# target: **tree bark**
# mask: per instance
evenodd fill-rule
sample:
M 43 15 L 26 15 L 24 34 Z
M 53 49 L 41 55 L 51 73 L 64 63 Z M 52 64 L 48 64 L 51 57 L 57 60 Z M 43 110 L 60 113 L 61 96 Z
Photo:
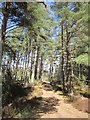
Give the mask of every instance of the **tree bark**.
M 53 71 L 53 62 L 51 60 L 50 67 L 50 81 L 52 79 Z
M 17 58 L 16 63 L 15 74 L 15 81 L 17 79 L 17 75 L 19 62 L 19 55 L 18 53 L 16 60 Z
M 42 76 L 43 64 L 43 56 L 41 56 L 41 59 L 39 69 L 39 78 L 40 80 Z
M 3 16 L 2 27 L 2 39 L 3 43 L 5 40 L 6 28 L 7 27 L 8 15 L 9 15 L 7 11 L 8 10 L 7 6 L 8 8 L 8 3 L 5 3 L 5 7 L 3 12 Z
M 37 75 L 38 65 L 39 56 L 40 48 L 41 47 L 37 46 L 37 53 L 36 57 L 35 70 L 34 79 L 36 80 L 37 79 Z
M 67 52 L 66 57 L 67 58 L 66 65 L 66 79 L 68 91 L 69 94 L 71 91 L 71 64 L 70 60 L 71 60 L 70 47 L 69 42 L 70 44 L 70 35 L 68 31 L 68 23 L 66 21 L 66 37 L 67 35 L 66 44 L 66 54 Z
M 31 81 L 33 85 L 34 82 L 35 71 L 35 67 L 37 56 L 37 45 L 36 48 L 34 57 L 34 61 L 32 73 L 32 76 Z
M 32 75 L 32 73 L 33 61 L 34 53 L 32 50 L 31 52 L 30 55 L 31 53 L 30 65 L 30 79 Z
M 3 52 L 2 47 L 5 40 L 6 29 L 8 17 L 7 8 L 7 5 L 8 7 L 7 3 L 5 3 L 5 7 L 3 11 L 2 10 L 3 15 L 2 26 L 1 25 L 0 36 L 0 77 L 1 75 L 1 64 Z
M 64 43 L 63 39 L 64 41 L 63 36 L 63 22 L 61 25 L 61 38 L 62 42 L 61 40 L 62 44 L 62 75 L 63 87 L 63 93 L 65 93 L 65 85 L 64 72 L 64 50 L 63 52 L 64 48 Z
M 2 81 L 2 72 L 1 68 L 2 56 L 2 40 L 1 29 L 0 31 L 0 84 Z

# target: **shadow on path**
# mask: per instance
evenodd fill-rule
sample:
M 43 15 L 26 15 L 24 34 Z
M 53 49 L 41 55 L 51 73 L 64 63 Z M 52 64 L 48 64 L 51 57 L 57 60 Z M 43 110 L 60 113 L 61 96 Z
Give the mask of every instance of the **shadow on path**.
M 55 112 L 56 110 L 55 106 L 59 104 L 58 103 L 59 100 L 54 97 L 44 98 L 40 97 L 36 98 L 38 97 L 35 97 L 30 100 L 23 101 L 15 105 L 17 110 L 20 112 L 21 116 L 21 117 L 30 118 L 41 118 L 39 117 L 43 115 L 41 114 L 45 114 L 49 112 Z

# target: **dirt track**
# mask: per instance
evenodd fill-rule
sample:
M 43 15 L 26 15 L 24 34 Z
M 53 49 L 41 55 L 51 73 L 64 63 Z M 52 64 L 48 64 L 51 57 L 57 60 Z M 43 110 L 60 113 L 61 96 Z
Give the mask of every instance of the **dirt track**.
M 43 93 L 42 98 L 47 99 L 48 99 L 48 104 L 52 104 L 49 102 L 51 102 L 55 103 L 55 99 L 57 102 L 54 107 L 54 110 L 52 111 L 50 111 L 45 114 L 46 113 L 42 114 L 41 118 L 88 118 L 88 113 L 82 111 L 78 111 L 80 110 L 74 108 L 70 103 L 66 103 L 65 104 L 64 99 L 62 95 L 59 95 L 53 91 L 43 89 Z M 52 101 L 49 101 L 50 98 L 52 98 Z
M 77 109 L 73 107 L 71 103 L 66 102 L 63 96 L 64 95 L 59 95 L 50 88 L 51 86 L 48 87 L 43 85 L 43 87 L 41 84 L 40 86 L 36 86 L 34 91 L 33 91 L 31 96 L 31 92 L 24 98 L 22 98 L 19 102 L 17 99 L 16 106 L 17 104 L 17 109 L 15 110 L 20 110 L 17 112 L 19 113 L 15 115 L 14 118 L 88 118 L 88 113 L 86 112 L 80 111 Z M 23 115 L 21 114 L 24 113 Z M 7 111 L 6 112 L 7 114 Z M 25 112 L 22 112 L 23 111 Z

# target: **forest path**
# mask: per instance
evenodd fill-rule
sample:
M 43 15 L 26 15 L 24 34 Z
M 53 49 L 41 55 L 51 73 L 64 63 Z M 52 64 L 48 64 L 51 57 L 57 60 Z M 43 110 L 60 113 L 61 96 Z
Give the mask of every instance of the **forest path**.
M 77 109 L 73 107 L 73 105 L 66 100 L 65 96 L 63 96 L 63 95 L 59 93 L 59 94 L 53 90 L 49 83 L 45 83 L 42 85 L 43 84 L 39 84 L 35 86 L 34 87 L 33 93 L 32 91 L 31 93 L 29 89 L 28 92 L 29 92 L 27 96 L 23 97 L 22 98 L 21 100 L 17 100 L 16 103 L 16 110 L 18 111 L 17 114 L 15 114 L 14 118 L 88 118 L 88 113 L 86 112 L 80 111 Z M 86 99 L 88 98 L 83 98 Z M 7 114 L 7 111 L 6 112 Z
M 53 110 L 51 110 L 43 114 L 42 114 L 41 118 L 88 118 L 88 113 L 82 111 L 78 111 L 80 110 L 74 108 L 70 103 L 66 103 L 64 100 L 63 96 L 61 95 L 59 95 L 52 90 L 49 89 L 45 87 L 43 87 L 43 93 L 42 97 L 43 99 L 47 99 L 48 104 L 47 102 L 46 105 L 47 103 L 47 107 L 46 110 L 48 107 L 48 110 L 50 106 L 51 108 L 52 106 Z

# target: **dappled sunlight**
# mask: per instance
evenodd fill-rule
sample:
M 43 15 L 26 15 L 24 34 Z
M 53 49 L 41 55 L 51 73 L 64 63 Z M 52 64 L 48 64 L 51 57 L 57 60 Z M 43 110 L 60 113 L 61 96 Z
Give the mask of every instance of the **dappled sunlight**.
M 55 106 L 58 105 L 58 99 L 52 97 L 48 98 L 44 98 L 40 97 L 40 98 L 35 97 L 30 100 L 22 101 L 18 103 L 17 102 L 15 106 L 19 113 L 13 117 L 18 117 L 18 115 L 21 115 L 21 117 L 30 118 L 39 118 L 39 117 L 43 115 L 41 114 L 52 113 L 57 112 L 57 108 L 56 110 Z M 27 112 L 27 116 L 23 116 L 23 111 L 26 111 Z

